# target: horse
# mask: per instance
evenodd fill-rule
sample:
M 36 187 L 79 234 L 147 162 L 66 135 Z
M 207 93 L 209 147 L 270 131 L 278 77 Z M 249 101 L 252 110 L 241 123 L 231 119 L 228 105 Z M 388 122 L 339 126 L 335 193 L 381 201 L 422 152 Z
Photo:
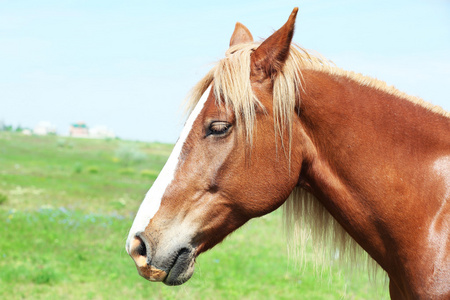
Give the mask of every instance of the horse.
M 192 276 L 197 256 L 221 242 L 224 238 L 249 220 L 272 212 L 284 203 L 289 219 L 302 226 L 302 218 L 309 219 L 314 231 L 334 245 L 347 249 L 353 244 L 360 246 L 387 274 L 391 299 L 450 299 L 450 114 L 439 107 L 404 93 L 381 81 L 339 68 L 327 60 L 292 43 L 297 12 L 295 8 L 284 25 L 263 42 L 254 42 L 251 32 L 242 23 L 237 23 L 226 54 L 192 90 L 188 103 L 189 115 L 169 159 L 141 204 L 127 238 L 126 250 L 134 261 L 140 275 L 148 280 L 173 285 L 183 284 Z

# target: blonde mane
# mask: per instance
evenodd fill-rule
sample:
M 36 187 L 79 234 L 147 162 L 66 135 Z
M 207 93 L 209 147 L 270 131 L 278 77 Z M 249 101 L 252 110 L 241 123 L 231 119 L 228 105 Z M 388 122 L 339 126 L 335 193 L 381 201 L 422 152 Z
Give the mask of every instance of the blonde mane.
M 294 251 L 294 257 L 299 256 L 302 262 L 305 251 L 298 251 L 298 245 L 306 248 L 306 242 L 311 238 L 316 251 L 326 254 L 320 257 L 327 260 L 338 258 L 355 266 L 355 256 L 366 256 L 371 266 L 377 265 L 360 247 L 335 220 L 315 197 L 300 188 L 295 188 L 284 205 L 284 213 L 287 232 L 290 236 L 289 241 Z M 439 107 L 428 103 L 419 98 L 410 96 L 381 81 L 352 72 L 337 68 L 334 64 L 318 55 L 313 55 L 300 47 L 292 44 L 289 56 L 282 70 L 274 80 L 273 99 L 274 124 L 276 134 L 289 136 L 289 158 L 290 156 L 290 142 L 292 134 L 292 120 L 295 115 L 295 108 L 300 102 L 300 89 L 303 89 L 301 70 L 315 70 L 339 76 L 343 76 L 356 81 L 362 85 L 378 89 L 421 106 L 435 113 L 448 117 L 450 114 Z M 214 92 L 216 99 L 221 99 L 227 108 L 232 110 L 236 117 L 237 127 L 244 128 L 246 138 L 250 143 L 254 134 L 257 107 L 264 108 L 254 94 L 250 83 L 250 54 L 261 44 L 257 43 L 235 45 L 226 51 L 226 57 L 218 62 L 208 73 L 192 90 L 187 103 L 187 111 L 191 112 L 210 84 L 214 83 Z M 375 272 L 378 268 L 369 268 Z M 330 246 L 337 246 L 333 250 Z
M 291 138 L 291 122 L 295 106 L 299 104 L 300 98 L 300 93 L 299 89 L 303 89 L 301 70 L 312 70 L 324 72 L 332 75 L 345 77 L 353 80 L 364 86 L 374 88 L 408 101 L 440 115 L 450 118 L 450 114 L 440 107 L 424 101 L 420 98 L 412 96 L 400 91 L 393 86 L 389 86 L 385 82 L 351 71 L 347 71 L 337 67 L 330 61 L 317 54 L 313 55 L 299 46 L 292 44 L 288 58 L 282 70 L 274 80 L 273 99 L 273 104 L 276 132 L 282 135 L 286 130 Z M 237 44 L 227 50 L 226 57 L 218 62 L 201 81 L 196 84 L 188 97 L 187 110 L 189 114 L 210 84 L 214 81 L 214 92 L 216 99 L 221 99 L 227 108 L 232 109 L 238 123 L 243 123 L 248 141 L 252 140 L 256 110 L 256 106 L 265 109 L 254 94 L 250 82 L 250 55 L 261 43 Z

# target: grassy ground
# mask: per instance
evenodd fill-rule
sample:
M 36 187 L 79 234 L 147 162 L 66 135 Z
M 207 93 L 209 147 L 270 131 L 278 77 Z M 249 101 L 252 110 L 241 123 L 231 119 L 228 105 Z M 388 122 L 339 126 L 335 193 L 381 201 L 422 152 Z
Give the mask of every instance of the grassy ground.
M 251 221 L 218 246 L 199 257 L 193 278 L 184 285 L 177 287 L 167 287 L 161 284 L 147 282 L 138 275 L 133 263 L 124 250 L 124 243 L 135 213 L 143 197 L 166 160 L 171 149 L 171 145 L 112 140 L 87 140 L 56 137 L 29 137 L 0 131 L 0 299 L 258 299 L 381 299 L 387 297 L 382 285 L 374 286 L 368 281 L 367 272 L 356 271 L 348 276 L 339 276 L 337 266 L 332 267 L 332 272 L 317 275 L 311 262 L 307 261 L 301 271 L 290 262 L 286 253 L 286 241 L 282 232 L 281 215 L 278 211 L 265 217 Z M 312 249 L 308 256 L 314 256 Z

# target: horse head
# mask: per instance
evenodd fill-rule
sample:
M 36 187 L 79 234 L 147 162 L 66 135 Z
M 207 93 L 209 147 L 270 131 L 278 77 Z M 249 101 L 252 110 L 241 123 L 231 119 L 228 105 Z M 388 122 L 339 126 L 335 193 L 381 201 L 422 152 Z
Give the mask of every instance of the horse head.
M 298 182 L 302 159 L 302 151 L 290 151 L 298 148 L 301 143 L 299 136 L 292 136 L 291 131 L 302 131 L 295 119 L 289 122 L 286 115 L 295 113 L 295 105 L 287 105 L 282 113 L 273 107 L 273 102 L 277 87 L 276 82 L 289 55 L 297 9 L 293 10 L 286 24 L 262 43 L 254 43 L 249 29 L 237 22 L 226 57 L 193 89 L 192 110 L 170 157 L 142 203 L 129 233 L 126 249 L 135 262 L 140 275 L 151 281 L 161 281 L 168 285 L 176 285 L 184 283 L 192 276 L 196 257 L 220 242 L 229 234 L 251 219 L 268 213 L 281 206 Z

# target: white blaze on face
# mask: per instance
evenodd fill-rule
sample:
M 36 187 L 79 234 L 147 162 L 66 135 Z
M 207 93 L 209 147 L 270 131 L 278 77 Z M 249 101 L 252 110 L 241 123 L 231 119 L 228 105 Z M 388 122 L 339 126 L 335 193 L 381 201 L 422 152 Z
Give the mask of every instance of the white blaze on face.
M 129 233 L 126 246 L 126 250 L 130 253 L 130 242 L 138 232 L 142 232 L 146 228 L 150 221 L 160 208 L 161 200 L 167 188 L 172 181 L 177 168 L 181 151 L 196 119 L 202 110 L 211 90 L 211 85 L 205 92 L 190 115 L 172 152 L 168 160 L 154 183 L 146 195 L 139 209 Z

